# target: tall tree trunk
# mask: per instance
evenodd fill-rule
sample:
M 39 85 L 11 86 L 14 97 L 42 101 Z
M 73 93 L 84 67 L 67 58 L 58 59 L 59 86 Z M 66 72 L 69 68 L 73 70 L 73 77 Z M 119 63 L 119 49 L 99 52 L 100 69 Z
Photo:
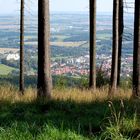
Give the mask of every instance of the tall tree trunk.
M 21 87 L 19 87 L 21 92 L 22 92 L 23 95 L 24 93 L 24 0 L 21 0 L 21 4 L 20 17 L 20 84 L 19 82 L 20 86 Z
M 114 0 L 113 5 L 113 43 L 112 58 L 112 63 L 111 76 L 111 80 L 109 94 L 111 96 L 115 94 L 117 89 L 117 84 L 118 68 L 118 54 L 119 42 L 118 44 L 119 40 L 118 42 L 119 38 L 119 26 L 118 28 L 119 22 L 119 0 Z
M 51 97 L 52 81 L 50 66 L 50 22 L 49 15 L 50 17 L 49 8 L 49 0 L 38 0 L 38 97 L 43 97 L 49 98 Z
M 119 43 L 118 58 L 118 72 L 117 85 L 120 86 L 120 78 L 121 68 L 121 64 L 122 50 L 122 44 L 123 36 L 124 24 L 124 20 L 123 5 L 123 0 L 119 0 Z
M 95 91 L 96 87 L 96 0 L 90 0 L 90 68 L 89 83 L 89 87 L 94 89 Z
M 134 29 L 134 52 L 133 56 L 134 54 L 133 67 L 133 96 L 139 96 L 140 98 L 140 0 L 135 0 L 135 14 Z

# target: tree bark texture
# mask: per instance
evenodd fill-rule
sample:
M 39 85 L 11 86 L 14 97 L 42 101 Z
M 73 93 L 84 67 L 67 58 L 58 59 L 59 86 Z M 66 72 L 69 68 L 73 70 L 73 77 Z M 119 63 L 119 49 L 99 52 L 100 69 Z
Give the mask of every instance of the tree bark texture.
M 90 68 L 89 83 L 89 87 L 94 89 L 95 91 L 96 87 L 96 0 L 90 0 Z
M 124 15 L 123 8 L 124 8 L 123 4 L 123 0 L 119 0 L 119 46 L 118 50 L 119 48 L 118 53 L 118 73 L 117 84 L 119 88 L 120 84 L 120 80 L 121 68 L 121 64 L 122 50 L 123 35 L 124 27 Z
M 140 97 L 140 0 L 135 0 L 135 17 L 134 21 L 135 19 L 134 24 L 134 52 L 133 56 L 134 54 L 133 58 L 134 56 L 133 61 L 133 96 L 137 96 Z
M 118 56 L 119 40 L 119 25 L 118 27 L 119 23 L 119 0 L 114 0 L 113 5 L 113 42 L 112 57 L 112 62 L 111 75 L 111 79 L 110 86 L 109 95 L 111 96 L 115 94 L 117 90 L 117 84 L 118 68 Z
M 24 0 L 21 0 L 21 4 L 20 15 L 20 80 L 19 84 L 20 92 L 22 92 L 23 95 L 24 93 Z
M 49 5 L 49 0 L 38 0 L 38 97 L 43 97 L 50 98 L 51 96 L 52 84 L 52 80 L 50 66 L 50 22 Z

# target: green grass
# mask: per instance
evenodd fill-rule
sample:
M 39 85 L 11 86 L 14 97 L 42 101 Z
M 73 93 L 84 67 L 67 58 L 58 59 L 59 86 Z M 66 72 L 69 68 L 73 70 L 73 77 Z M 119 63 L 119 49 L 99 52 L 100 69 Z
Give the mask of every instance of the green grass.
M 104 139 L 111 140 L 139 140 L 140 132 L 140 117 L 139 115 L 140 111 L 139 100 L 131 100 L 129 95 L 125 95 L 131 93 L 128 91 L 120 96 L 116 97 L 109 102 L 106 94 L 106 90 L 98 91 L 95 95 L 92 91 L 73 89 L 54 89 L 53 92 L 52 99 L 48 101 L 44 102 L 38 102 L 36 99 L 36 89 L 27 89 L 24 96 L 19 96 L 18 92 L 15 88 L 11 87 L 0 87 L 0 140 L 106 140 Z M 123 108 L 119 99 L 120 97 L 123 101 L 124 106 Z
M 14 70 L 16 69 L 12 67 L 11 67 L 1 64 L 0 65 L 0 75 L 7 75 L 8 74 Z

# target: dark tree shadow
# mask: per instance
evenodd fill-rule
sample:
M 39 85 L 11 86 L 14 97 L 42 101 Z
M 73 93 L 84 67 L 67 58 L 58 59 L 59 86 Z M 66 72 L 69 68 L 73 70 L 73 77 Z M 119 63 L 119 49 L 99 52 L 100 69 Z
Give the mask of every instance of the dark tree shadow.
M 7 101 L 0 101 L 0 127 L 9 128 L 13 126 L 11 125 L 15 122 L 19 123 L 27 123 L 30 127 L 29 132 L 35 137 L 38 135 L 43 128 L 45 123 L 46 124 L 50 124 L 54 127 L 59 129 L 63 127 L 63 130 L 70 130 L 84 136 L 85 137 L 89 137 L 92 135 L 98 135 L 101 133 L 102 129 L 102 124 L 105 123 L 107 117 L 110 117 L 111 114 L 108 105 L 108 101 L 97 101 L 89 103 L 77 103 L 73 101 L 69 100 L 68 101 L 56 100 L 52 100 L 45 104 L 42 104 L 35 101 L 30 103 L 20 102 L 15 103 L 11 103 Z M 132 116 L 135 111 L 135 106 L 137 106 L 137 103 L 126 100 L 127 101 L 124 101 L 125 106 L 125 110 L 128 118 Z M 120 110 L 120 101 L 115 100 L 117 101 L 113 101 L 116 110 Z M 25 130 L 20 130 L 23 131 Z

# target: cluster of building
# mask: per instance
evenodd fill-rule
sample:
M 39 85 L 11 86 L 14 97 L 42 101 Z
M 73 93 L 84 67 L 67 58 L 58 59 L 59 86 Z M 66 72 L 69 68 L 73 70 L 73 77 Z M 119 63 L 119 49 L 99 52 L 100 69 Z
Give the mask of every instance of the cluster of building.
M 55 60 L 53 61 L 52 62 L 51 66 L 52 74 L 55 75 L 62 75 L 62 74 L 66 75 L 73 76 L 88 75 L 89 71 L 89 55 L 84 55 L 86 56 L 74 57 L 63 59 L 63 62 L 60 58 L 60 60 L 56 62 Z
M 75 76 L 88 75 L 89 73 L 89 55 L 84 55 L 86 56 L 83 56 L 72 58 L 73 57 L 65 59 L 62 62 L 61 60 L 57 62 L 54 60 L 51 65 L 52 74 L 55 75 L 66 75 Z M 111 65 L 112 61 L 111 57 L 113 56 L 107 56 L 103 54 L 104 55 L 97 55 L 97 59 L 96 57 L 97 63 L 97 67 L 101 69 L 102 71 L 106 72 L 107 75 L 110 76 L 111 70 Z M 132 73 L 132 67 L 133 59 L 132 57 L 128 57 L 126 58 L 122 58 L 122 59 L 121 76 L 125 76 L 130 77 Z
M 74 57 L 64 58 L 61 59 L 61 57 L 59 60 L 53 59 L 51 63 L 51 69 L 52 75 L 60 75 L 75 76 L 88 75 L 89 73 L 89 54 L 86 55 Z M 111 70 L 111 55 L 107 55 L 103 54 L 101 55 L 97 55 L 96 59 L 97 61 L 97 66 L 99 69 L 100 67 L 102 71 L 106 72 L 107 75 L 110 76 Z M 131 76 L 132 72 L 133 57 L 129 56 L 125 58 L 122 58 L 122 64 L 121 75 L 123 76 L 127 76 L 127 77 Z M 19 52 L 20 51 L 15 51 L 13 52 L 5 52 L 3 55 L 7 61 L 14 60 L 16 61 L 20 59 Z
M 18 53 L 14 53 L 16 54 L 7 54 L 6 57 L 7 62 L 9 60 L 10 61 L 11 60 L 15 60 L 16 61 L 20 59 L 20 57 Z
M 3 59 L 5 59 L 7 61 L 13 60 L 14 61 L 18 61 L 20 59 L 19 50 L 19 49 L 3 48 L 1 48 L 0 51 L 0 57 L 1 55 L 0 60 Z

